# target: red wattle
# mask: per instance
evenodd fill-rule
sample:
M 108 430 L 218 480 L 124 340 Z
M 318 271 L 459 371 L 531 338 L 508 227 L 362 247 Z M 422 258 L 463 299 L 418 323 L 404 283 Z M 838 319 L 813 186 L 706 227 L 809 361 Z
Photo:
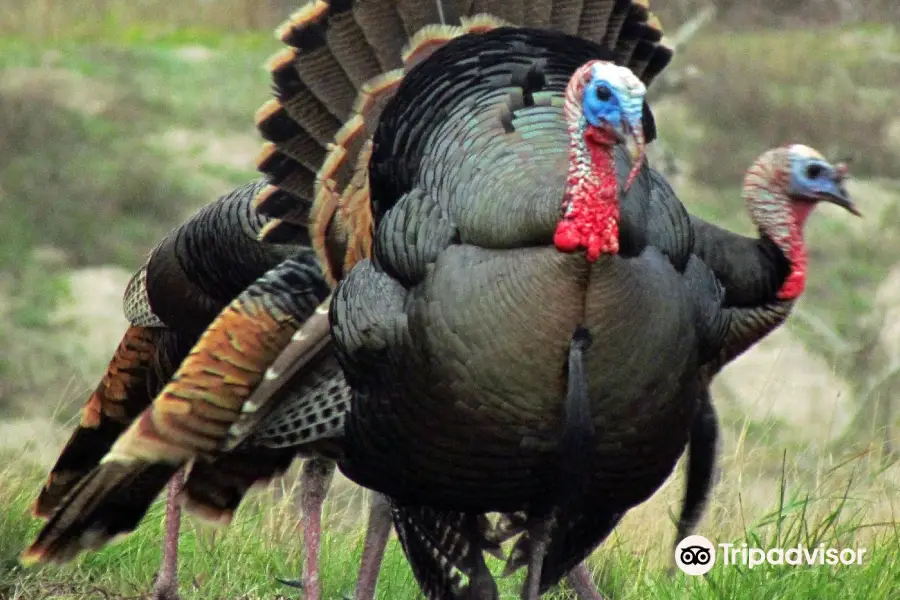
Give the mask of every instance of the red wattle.
M 563 215 L 558 224 L 554 236 L 554 243 L 557 249 L 563 252 L 571 252 L 584 247 L 586 260 L 593 263 L 603 254 L 617 254 L 619 249 L 618 230 L 619 209 L 618 194 L 618 185 L 610 153 L 611 140 L 603 138 L 603 132 L 589 128 L 585 136 L 586 147 L 590 155 L 590 172 L 575 170 L 569 173 Z
M 806 272 L 795 269 L 790 272 L 777 294 L 778 299 L 783 300 L 793 300 L 799 297 L 803 292 L 805 288 Z
M 802 233 L 805 222 L 815 205 L 814 203 L 794 201 L 791 207 L 792 212 L 791 216 L 792 220 L 788 241 L 785 249 L 790 265 L 790 272 L 777 293 L 777 297 L 781 300 L 795 300 L 804 292 L 807 273 L 808 257 L 804 239 Z
M 554 237 L 554 243 L 557 249 L 563 252 L 573 252 L 580 247 L 580 236 L 574 224 L 570 221 L 561 221 L 558 225 Z

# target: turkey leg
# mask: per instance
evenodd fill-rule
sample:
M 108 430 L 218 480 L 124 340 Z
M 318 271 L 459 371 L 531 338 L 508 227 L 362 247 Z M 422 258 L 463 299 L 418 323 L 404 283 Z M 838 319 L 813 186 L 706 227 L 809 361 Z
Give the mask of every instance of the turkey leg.
M 161 565 L 156 578 L 151 596 L 152 600 L 178 600 L 177 559 L 178 542 L 181 518 L 181 507 L 177 498 L 184 484 L 184 472 L 181 468 L 169 482 L 167 491 L 165 525 L 165 530 Z
M 713 483 L 715 472 L 719 432 L 717 415 L 707 388 L 701 398 L 700 409 L 693 423 L 687 453 L 687 475 L 681 513 L 673 547 L 673 560 L 668 570 L 671 575 L 675 573 L 674 549 L 680 541 L 692 533 L 706 506 Z
M 392 527 L 392 518 L 389 501 L 382 495 L 374 491 L 369 494 L 370 498 L 370 510 L 361 563 L 355 594 L 355 600 L 374 600 L 378 574 L 380 570 L 387 543 Z
M 333 476 L 335 466 L 332 461 L 319 458 L 311 458 L 304 463 L 300 477 L 302 521 L 305 559 L 303 576 L 302 580 L 289 580 L 277 579 L 280 583 L 305 590 L 305 600 L 320 600 L 321 596 L 319 577 L 319 560 L 321 540 L 321 520 L 324 501 Z
M 567 576 L 567 580 L 570 586 L 576 593 L 579 600 L 604 600 L 603 596 L 598 592 L 586 563 L 582 562 L 570 571 Z
M 522 596 L 522 600 L 538 600 L 540 596 L 540 587 L 542 566 L 549 546 L 551 529 L 554 521 L 552 515 L 550 518 L 542 519 L 530 528 L 528 534 L 530 541 L 530 553 L 527 570 L 527 574 Z

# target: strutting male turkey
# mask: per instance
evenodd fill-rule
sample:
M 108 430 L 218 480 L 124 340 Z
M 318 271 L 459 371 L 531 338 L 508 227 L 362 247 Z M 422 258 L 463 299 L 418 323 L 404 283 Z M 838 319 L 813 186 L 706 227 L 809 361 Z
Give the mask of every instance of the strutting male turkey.
M 357 2 L 309 2 L 278 33 L 289 47 L 271 62 L 277 98 L 259 112 L 259 129 L 271 141 L 259 164 L 273 184 L 260 195 L 260 210 L 283 219 L 267 230 L 266 241 L 298 241 L 306 236 L 306 220 L 311 209 L 315 221 L 311 230 L 321 256 L 333 259 L 326 262 L 326 272 L 340 275 L 343 264 L 368 253 L 367 245 L 345 247 L 346 233 L 367 229 L 365 171 L 353 165 L 365 165 L 369 144 L 363 143 L 384 102 L 392 93 L 403 74 L 441 43 L 463 33 L 485 31 L 505 22 L 551 28 L 587 37 L 611 49 L 649 82 L 667 63 L 672 52 L 661 42 L 661 27 L 642 2 L 598 0 L 518 2 L 440 2 L 372 0 Z M 313 333 L 322 329 L 315 318 L 298 334 L 271 371 L 279 385 L 292 382 L 304 361 L 291 365 L 290 357 L 305 357 L 305 346 L 317 338 Z M 156 415 L 176 419 L 178 406 L 165 401 L 166 394 L 159 396 Z M 274 392 L 267 377 L 246 406 Z M 315 597 L 317 586 L 308 564 L 306 580 L 308 597 Z M 324 489 L 329 472 L 320 471 L 316 481 L 306 487 Z M 35 547 L 30 557 L 48 559 L 54 556 Z M 59 538 L 67 536 L 67 528 L 46 528 Z M 124 438 L 129 439 L 147 433 L 135 427 Z M 76 530 L 90 524 L 88 519 L 71 524 Z M 314 186 L 314 175 L 321 165 L 319 184 Z M 198 475 L 196 462 L 187 485 Z M 81 497 L 76 495 L 67 505 L 75 506 Z M 372 547 L 384 544 L 373 535 Z M 84 494 L 103 491 L 82 488 Z M 164 455 L 172 448 L 156 448 Z M 182 374 L 183 381 L 196 372 Z M 92 543 L 103 544 L 102 535 Z M 376 501 L 372 512 L 381 511 Z M 368 571 L 378 570 L 373 562 Z M 461 25 L 447 27 L 439 23 Z

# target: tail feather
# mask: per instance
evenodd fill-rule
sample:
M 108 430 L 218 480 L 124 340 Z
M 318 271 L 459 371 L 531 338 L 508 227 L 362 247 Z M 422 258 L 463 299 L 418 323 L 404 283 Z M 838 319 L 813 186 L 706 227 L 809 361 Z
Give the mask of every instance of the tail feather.
M 583 6 L 577 31 L 578 36 L 590 39 L 601 39 L 605 32 L 616 3 L 614 0 L 588 0 Z
M 625 22 L 633 8 L 640 10 L 636 5 L 640 0 L 633 2 L 630 0 L 615 0 L 615 4 L 609 19 L 603 39 L 602 44 L 610 48 L 616 48 L 619 35 Z
M 399 68 L 401 64 L 400 57 L 403 46 L 409 35 L 403 20 L 398 12 L 395 0 L 370 0 L 353 7 L 354 19 L 362 29 L 364 36 L 378 59 L 383 72 Z
M 239 450 L 217 457 L 211 461 L 195 460 L 187 472 L 181 499 L 185 510 L 207 522 L 218 525 L 226 525 L 230 523 L 234 514 L 245 496 L 252 488 L 264 485 L 287 471 L 296 455 L 292 450 L 275 450 L 256 447 L 243 451 Z
M 66 499 L 65 503 L 45 525 L 33 543 L 21 556 L 21 561 L 27 565 L 39 562 L 62 563 L 73 559 L 82 551 L 99 549 L 116 537 L 126 534 L 134 530 L 159 492 L 178 469 L 170 464 L 135 461 L 130 463 L 109 462 L 100 464 L 81 480 Z
M 396 5 L 401 19 L 403 21 L 407 38 L 411 37 L 423 27 L 429 24 L 435 24 L 440 23 L 440 14 L 437 1 L 430 1 L 424 2 L 420 0 L 395 0 Z M 478 5 L 478 0 L 474 3 Z
M 299 162 L 288 155 L 279 151 L 276 145 L 271 143 L 265 145 L 258 161 L 258 168 L 268 175 L 269 183 L 301 198 L 313 199 L 315 187 L 315 175 Z M 257 198 L 256 207 L 260 208 L 261 202 Z M 269 228 L 273 226 L 271 222 L 264 227 Z M 294 212 L 300 210 L 299 207 L 290 211 Z
M 121 433 L 150 403 L 158 377 L 168 375 L 157 373 L 160 363 L 159 355 L 171 351 L 178 352 L 166 341 L 177 341 L 169 330 L 132 326 L 126 332 L 113 355 L 106 373 L 84 406 L 80 423 L 64 447 L 33 507 L 35 517 L 49 518 L 73 487 L 97 465 Z
M 664 59 L 663 67 L 671 58 L 672 54 L 663 41 L 662 26 L 655 14 L 651 14 L 646 24 L 646 28 L 643 32 L 647 38 L 642 38 L 636 43 L 628 61 L 635 73 L 644 74 L 649 72 L 648 68 L 652 60 L 658 55 L 657 61 Z
M 277 53 L 269 62 L 269 69 L 272 75 L 275 96 L 292 118 L 308 133 L 325 148 L 342 122 L 318 100 L 302 79 L 295 66 L 299 53 L 296 49 L 290 48 Z
M 266 188 L 256 203 L 259 211 L 274 218 L 261 235 L 265 241 L 287 243 L 306 225 L 330 282 L 334 282 L 359 259 L 369 255 L 372 235 L 367 173 L 370 139 L 383 107 L 399 85 L 404 74 L 449 40 L 465 33 L 481 33 L 505 25 L 546 27 L 589 38 L 612 49 L 647 85 L 666 65 L 673 54 L 663 41 L 658 21 L 650 14 L 646 0 L 368 0 L 364 2 L 315 0 L 299 10 L 279 29 L 279 38 L 289 46 L 270 61 L 276 97 L 259 111 L 256 125 L 269 143 L 258 162 L 258 167 L 284 196 Z
M 472 6 L 471 13 L 485 13 L 493 15 L 512 24 L 523 24 L 524 18 L 524 8 L 521 0 L 475 0 Z
M 298 123 L 294 122 L 288 112 L 278 101 L 273 99 L 263 105 L 257 113 L 256 119 L 258 128 L 264 139 L 274 143 L 264 145 L 264 151 L 261 155 L 259 161 L 272 152 L 272 147 L 278 144 L 278 149 L 307 169 L 313 174 L 324 159 L 326 149 L 320 141 L 305 131 Z
M 552 3 L 551 24 L 551 28 L 569 33 L 574 33 L 579 26 L 584 0 L 554 0 Z
M 545 0 L 523 0 L 523 23 L 526 27 L 543 28 L 549 28 L 551 25 L 551 18 L 553 7 L 553 2 L 549 2 Z
M 297 455 L 313 452 L 334 458 L 339 458 L 339 448 L 334 448 L 333 442 L 343 432 L 344 416 L 349 408 L 351 391 L 335 358 L 324 354 L 307 363 L 308 368 L 296 377 L 284 377 L 285 387 L 272 393 L 272 397 L 279 393 L 284 399 L 277 402 L 277 407 L 261 422 L 248 426 L 252 433 L 234 450 L 209 459 L 199 458 L 193 462 L 187 476 L 184 490 L 185 506 L 188 510 L 218 524 L 227 524 L 249 490 L 283 474 Z M 295 354 L 290 354 L 290 360 L 297 363 Z
M 633 6 L 631 11 L 623 23 L 620 31 L 616 48 L 617 60 L 628 64 L 638 43 L 642 40 L 653 42 L 659 41 L 662 33 L 648 26 L 649 12 L 645 9 Z

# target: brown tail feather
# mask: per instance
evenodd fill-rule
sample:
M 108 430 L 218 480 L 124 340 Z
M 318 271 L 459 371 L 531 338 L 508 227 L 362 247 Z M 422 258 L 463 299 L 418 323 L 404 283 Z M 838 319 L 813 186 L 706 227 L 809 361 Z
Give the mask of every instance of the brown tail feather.
M 110 362 L 107 371 L 82 410 L 81 422 L 64 447 L 34 505 L 33 510 L 36 517 L 48 518 L 78 481 L 93 469 L 125 428 L 152 400 L 151 391 L 152 381 L 158 348 L 157 343 L 164 330 L 132 326 L 125 333 Z
M 569 33 L 574 33 L 579 26 L 581 13 L 583 6 L 583 0 L 555 0 L 552 2 L 551 23 L 551 29 L 562 31 Z
M 330 348 L 331 340 L 328 313 L 330 302 L 330 296 L 315 311 L 292 336 L 290 340 L 280 346 L 280 352 L 275 356 L 271 356 L 265 374 L 244 401 L 241 413 L 231 426 L 229 439 L 224 442 L 223 449 L 230 450 L 234 448 L 249 435 L 268 413 L 258 409 L 271 403 L 284 383 L 289 382 L 298 371 L 324 355 Z
M 523 0 L 524 10 L 523 22 L 525 26 L 539 28 L 549 28 L 551 23 L 551 18 L 553 6 L 553 2 L 548 2 L 545 0 Z
M 403 74 L 445 42 L 463 33 L 480 33 L 505 24 L 548 27 L 589 38 L 611 48 L 647 85 L 667 65 L 672 53 L 661 39 L 661 29 L 649 13 L 647 0 L 442 0 L 369 0 L 365 2 L 315 0 L 299 10 L 279 30 L 279 38 L 290 47 L 269 61 L 277 99 L 259 111 L 257 124 L 264 138 L 270 141 L 257 166 L 284 195 L 266 189 L 258 201 L 258 210 L 277 219 L 268 225 L 262 235 L 264 241 L 290 242 L 300 227 L 307 226 L 330 283 L 338 280 L 346 269 L 371 251 L 371 221 L 366 170 L 368 154 L 367 144 L 385 102 L 394 94 Z
M 213 321 L 159 395 L 118 438 L 96 467 L 78 483 L 46 525 L 24 557 L 26 561 L 66 561 L 82 550 L 99 548 L 116 535 L 133 530 L 159 491 L 183 464 L 221 449 L 228 442 L 235 446 L 248 431 L 243 421 L 253 423 L 275 407 L 249 395 L 301 325 L 327 295 L 328 289 L 314 260 L 307 254 L 283 262 L 244 291 Z
M 615 48 L 622 27 L 634 4 L 631 0 L 615 0 L 614 7 L 610 16 L 603 39 L 603 45 L 611 48 Z
M 62 563 L 74 559 L 81 551 L 98 549 L 114 538 L 134 530 L 159 492 L 178 469 L 170 464 L 153 464 L 141 461 L 133 461 L 129 463 L 106 462 L 99 465 L 80 481 L 67 498 L 65 503 L 45 525 L 32 545 L 22 554 L 21 561 L 27 565 L 39 562 Z
M 192 463 L 187 475 L 182 495 L 183 507 L 189 512 L 204 520 L 217 525 L 228 525 L 240 503 L 251 488 L 265 484 L 284 473 L 290 466 L 296 454 L 292 450 L 259 448 L 251 448 L 244 451 L 238 450 L 209 461 L 198 459 Z
M 578 26 L 577 32 L 579 36 L 589 39 L 602 39 L 605 32 L 616 3 L 614 0 L 588 0 L 583 6 Z
M 172 378 L 152 404 L 115 443 L 104 460 L 128 463 L 137 460 L 169 462 L 178 465 L 191 459 L 194 455 L 214 451 L 229 437 L 229 428 L 238 421 L 246 399 L 263 378 L 263 374 L 300 325 L 300 320 L 289 311 L 261 296 L 241 295 L 214 320 Z

